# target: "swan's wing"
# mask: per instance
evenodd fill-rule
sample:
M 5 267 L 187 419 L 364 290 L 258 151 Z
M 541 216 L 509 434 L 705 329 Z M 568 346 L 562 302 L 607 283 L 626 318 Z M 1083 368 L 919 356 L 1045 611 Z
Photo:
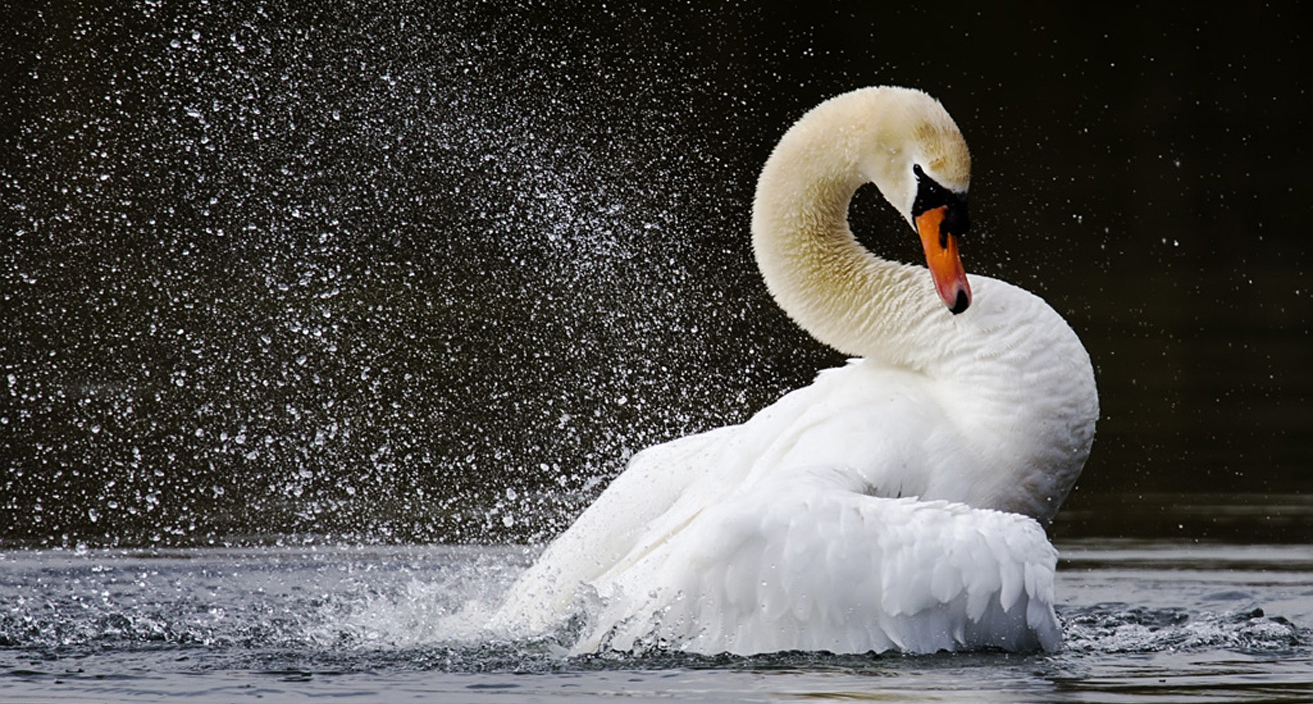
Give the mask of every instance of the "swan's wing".
M 656 643 L 697 652 L 746 654 L 792 649 L 862 652 L 895 649 L 913 653 L 995 646 L 1011 650 L 1057 649 L 1061 636 L 1052 605 L 1056 554 L 1039 525 L 1027 517 L 944 502 L 875 498 L 840 488 L 796 485 L 787 490 L 764 486 L 702 512 L 683 532 L 613 579 L 595 584 L 606 604 L 590 635 L 577 644 L 581 652 L 603 647 L 625 650 Z
M 580 586 L 595 580 L 636 548 L 636 544 L 649 530 L 649 523 L 668 511 L 689 485 L 695 483 L 713 463 L 709 456 L 715 454 L 732 426 L 678 439 L 646 449 L 633 456 L 626 468 L 568 529 L 553 541 L 534 564 L 513 585 L 505 601 L 489 623 L 490 630 L 513 634 L 540 633 L 554 626 L 569 616 Z
M 861 652 L 894 648 L 915 652 L 990 646 L 1019 650 L 1058 647 L 1059 633 L 1052 609 L 1055 554 L 1037 523 L 1025 517 L 946 502 L 874 497 L 921 492 L 916 479 L 931 469 L 926 462 L 963 466 L 971 461 L 952 440 L 936 441 L 944 426 L 941 410 L 919 376 L 852 365 L 823 373 L 814 385 L 791 393 L 746 423 L 667 443 L 636 455 L 627 469 L 518 581 L 490 627 L 514 635 L 545 631 L 575 613 L 579 586 L 591 585 L 606 604 L 575 649 L 588 652 L 604 646 L 626 650 L 654 640 L 696 651 L 745 653 L 797 649 Z
M 512 585 L 509 595 L 487 626 L 495 632 L 511 634 L 542 633 L 570 616 L 581 585 L 610 581 L 654 550 L 670 541 L 704 510 L 737 489 L 754 466 L 767 465 L 793 445 L 794 428 L 823 391 L 808 387 L 790 393 L 742 426 L 728 426 L 648 448 L 634 456 L 627 467 L 569 529 L 554 540 L 535 563 Z

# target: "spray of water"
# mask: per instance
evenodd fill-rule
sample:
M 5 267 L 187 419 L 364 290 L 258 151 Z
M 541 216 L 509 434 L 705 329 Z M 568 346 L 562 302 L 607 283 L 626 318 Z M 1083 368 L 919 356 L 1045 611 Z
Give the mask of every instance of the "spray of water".
M 7 463 L 1 503 L 7 540 L 49 545 L 234 545 L 274 534 L 353 542 L 540 540 L 554 534 L 636 450 L 663 439 L 740 418 L 788 385 L 771 366 L 746 359 L 742 347 L 774 332 L 755 324 L 759 314 L 774 315 L 743 248 L 720 243 L 746 240 L 750 179 L 724 175 L 760 158 L 726 153 L 723 140 L 744 125 L 704 125 L 708 107 L 724 108 L 706 66 L 683 45 L 641 41 L 661 16 L 595 11 L 572 35 L 537 31 L 559 8 L 541 3 L 495 8 L 479 3 L 345 3 L 313 10 L 278 1 L 244 7 L 172 7 L 146 0 L 118 8 L 48 8 L 25 17 L 3 166 L 7 244 L 0 252 L 7 328 L 0 350 L 6 405 L 0 423 Z

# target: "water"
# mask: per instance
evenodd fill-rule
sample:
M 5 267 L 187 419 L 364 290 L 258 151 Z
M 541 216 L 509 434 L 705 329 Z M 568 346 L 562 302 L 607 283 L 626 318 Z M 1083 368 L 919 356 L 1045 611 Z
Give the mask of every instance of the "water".
M 566 657 L 553 639 L 503 643 L 479 634 L 475 625 L 532 555 L 532 551 L 507 546 L 341 547 L 312 545 L 168 550 L 46 550 L 0 552 L 0 701 L 156 700 L 183 696 L 193 701 L 295 701 L 326 695 L 340 701 L 571 701 L 619 697 L 640 701 L 774 701 L 811 700 L 1161 702 L 1306 702 L 1313 696 L 1313 546 L 1204 544 L 1164 540 L 1076 540 L 1062 544 L 1061 596 L 1066 649 L 1050 656 L 989 653 L 908 657 L 787 653 L 746 658 L 689 656 L 676 653 Z

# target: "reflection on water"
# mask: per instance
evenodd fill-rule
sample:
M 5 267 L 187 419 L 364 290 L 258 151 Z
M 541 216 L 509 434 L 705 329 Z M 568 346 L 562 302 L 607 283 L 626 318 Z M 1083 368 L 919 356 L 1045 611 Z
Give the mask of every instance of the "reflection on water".
M 72 698 L 181 695 L 217 698 L 259 695 L 275 700 L 317 695 L 391 701 L 420 695 L 435 701 L 504 700 L 566 694 L 583 699 L 626 693 L 638 698 L 714 701 L 802 696 L 820 698 L 892 698 L 924 701 L 1171 701 L 1207 696 L 1210 701 L 1296 702 L 1312 696 L 1313 553 L 1309 546 L 1205 545 L 1164 541 L 1124 541 L 1108 547 L 1094 540 L 1061 544 L 1064 556 L 1059 584 L 1066 649 L 1056 655 L 975 654 L 921 657 L 786 653 L 747 658 L 688 656 L 672 653 L 564 658 L 551 639 L 513 643 L 489 641 L 471 625 L 507 587 L 529 557 L 517 548 L 455 547 L 391 548 L 276 547 L 240 550 L 204 549 L 141 552 L 88 550 L 0 553 L 0 696 L 11 701 L 42 694 Z
M 1224 495 L 1199 492 L 1116 494 L 1076 494 L 1065 505 L 1052 526 L 1052 532 L 1062 538 L 1091 538 L 1097 536 L 1117 536 L 1213 543 L 1226 542 L 1245 544 L 1283 543 L 1304 544 L 1313 536 L 1313 494 L 1240 494 Z

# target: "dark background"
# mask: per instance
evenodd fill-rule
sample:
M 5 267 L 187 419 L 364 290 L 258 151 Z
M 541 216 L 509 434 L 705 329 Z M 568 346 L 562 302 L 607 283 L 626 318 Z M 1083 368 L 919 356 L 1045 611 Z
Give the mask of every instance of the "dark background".
M 0 35 L 0 545 L 188 545 L 289 539 L 381 542 L 543 540 L 562 528 L 637 449 L 680 435 L 738 421 L 843 359 L 796 330 L 770 300 L 753 266 L 747 231 L 756 173 L 777 138 L 805 109 L 834 94 L 873 83 L 919 86 L 944 101 L 973 148 L 972 235 L 963 245 L 967 270 L 1007 279 L 1043 295 L 1081 334 L 1096 364 L 1103 411 L 1092 459 L 1053 530 L 1060 535 L 1305 541 L 1313 524 L 1310 220 L 1307 23 L 1296 5 L 978 8 L 946 2 L 899 8 L 880 3 L 773 5 L 345 2 L 326 10 L 278 0 L 239 10 L 214 2 L 190 9 L 147 1 L 17 6 Z M 873 249 L 905 261 L 919 257 L 916 239 L 876 194 L 864 188 L 851 209 L 854 226 Z

